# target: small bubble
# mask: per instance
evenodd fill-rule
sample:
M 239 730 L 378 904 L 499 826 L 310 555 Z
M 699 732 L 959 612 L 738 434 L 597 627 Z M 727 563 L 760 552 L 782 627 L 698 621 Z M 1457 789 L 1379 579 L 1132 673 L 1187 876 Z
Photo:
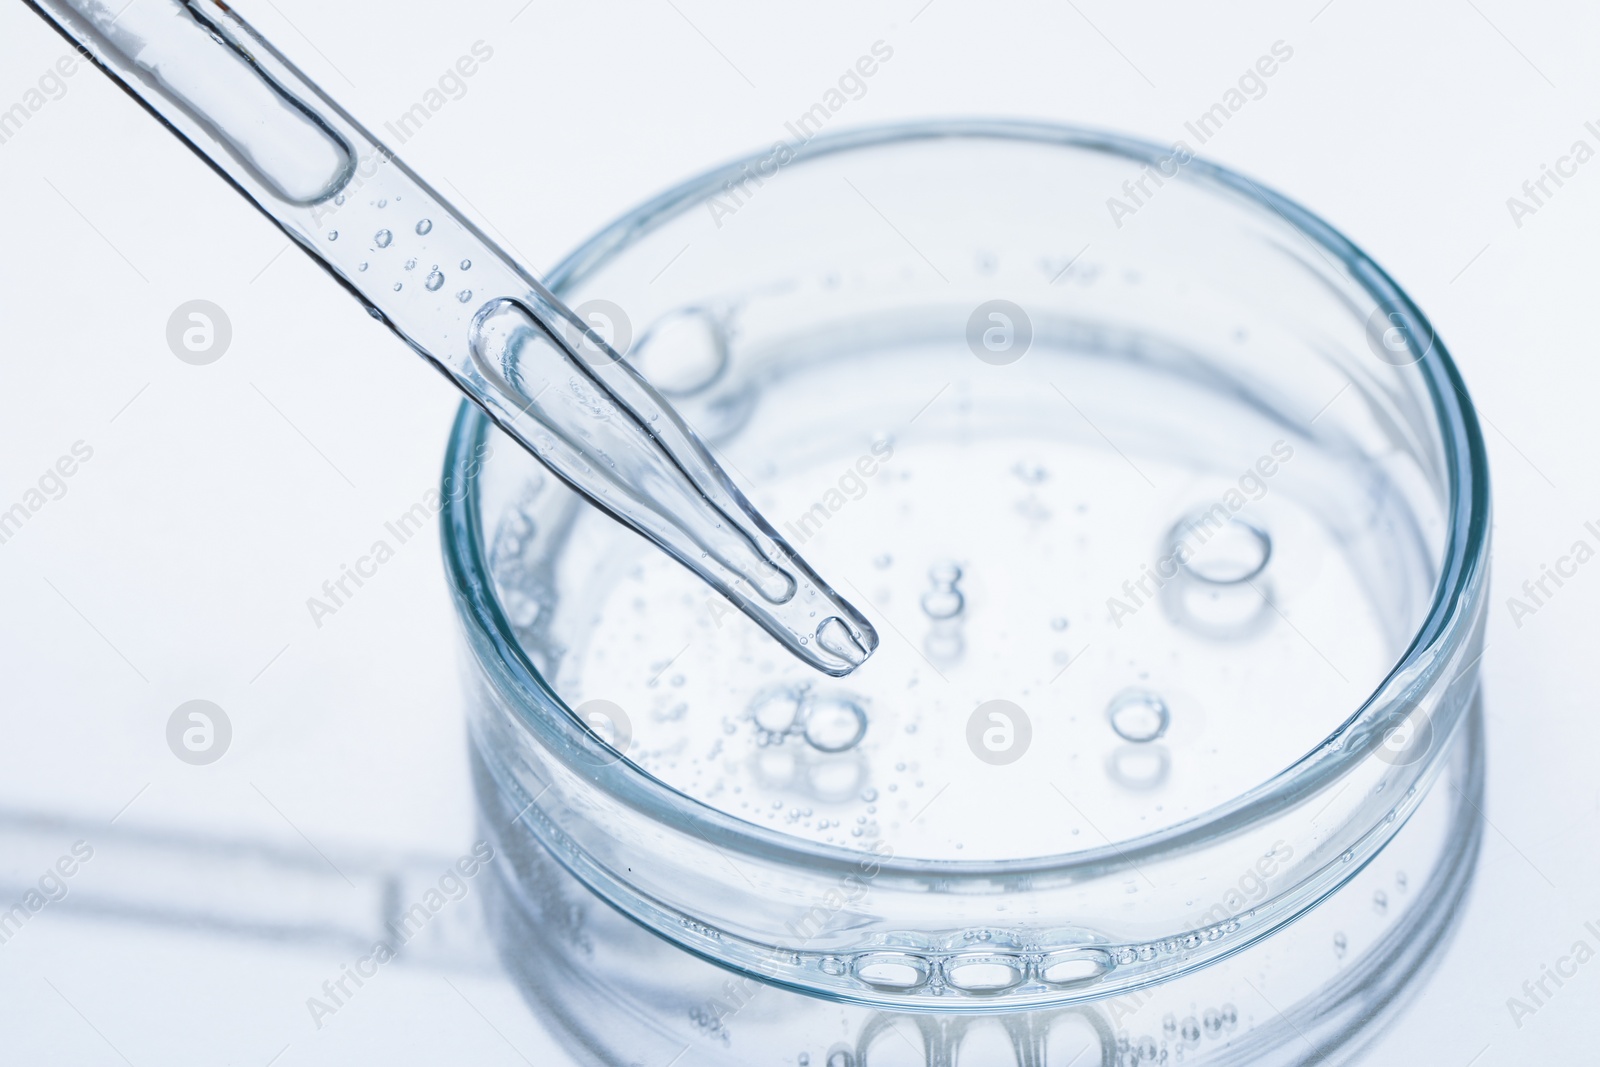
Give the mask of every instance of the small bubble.
M 455 294 L 459 302 L 465 303 L 471 300 L 473 294 L 471 289 L 464 289 Z
M 1115 732 L 1125 740 L 1137 743 L 1151 742 L 1163 736 L 1170 723 L 1170 712 L 1164 701 L 1156 693 L 1136 688 L 1129 688 L 1116 695 L 1107 707 L 1107 716 Z
M 414 258 L 409 258 L 404 264 L 404 268 L 408 271 L 415 269 L 418 261 Z
M 459 265 L 459 269 L 463 271 L 471 270 L 472 262 L 470 259 L 463 259 Z
M 342 206 L 345 202 L 345 197 L 342 193 L 335 196 L 333 201 L 336 206 Z
M 362 261 L 358 266 L 358 271 L 366 271 L 370 265 L 366 261 Z
M 1012 473 L 1025 484 L 1032 485 L 1040 484 L 1047 480 L 1049 476 L 1048 470 L 1041 466 L 1020 461 L 1011 468 Z
M 1260 574 L 1271 560 L 1273 544 L 1270 535 L 1257 525 L 1234 517 L 1220 523 L 1209 511 L 1190 514 L 1179 520 L 1169 533 L 1169 553 L 1188 574 L 1209 585 L 1234 585 L 1246 582 Z
M 330 241 L 336 241 L 339 235 L 338 230 L 332 230 L 327 235 L 327 239 Z
M 1068 619 L 1064 617 L 1056 617 L 1051 620 L 1050 625 L 1052 629 L 1059 632 L 1067 629 L 1069 625 Z
M 888 553 L 882 553 L 874 558 L 872 562 L 875 567 L 880 570 L 887 569 L 892 565 L 893 561 L 892 555 Z
M 376 201 L 376 206 L 380 209 L 386 207 L 388 200 L 381 198 Z
M 427 235 L 431 230 L 433 225 L 431 220 L 425 218 L 421 220 L 416 224 L 415 231 L 418 235 Z
M 846 751 L 856 746 L 867 731 L 868 719 L 864 710 L 853 701 L 840 697 L 823 697 L 811 704 L 805 717 L 804 728 L 804 739 L 814 748 L 822 752 L 835 753 Z
M 395 282 L 393 286 L 393 290 L 397 292 L 401 291 L 403 288 L 403 283 L 399 282 Z
M 425 286 L 429 291 L 437 291 L 443 286 L 445 279 L 442 273 L 435 269 L 426 277 Z
M 921 606 L 928 616 L 935 619 L 948 619 L 959 615 L 964 607 L 964 595 L 954 588 L 944 588 L 927 591 L 921 599 Z
M 378 248 L 385 248 L 389 246 L 393 238 L 392 232 L 388 229 L 381 229 L 374 235 L 374 241 Z
M 750 715 L 759 729 L 770 734 L 782 735 L 794 727 L 801 709 L 801 697 L 795 691 L 784 689 L 764 694 L 751 706 Z

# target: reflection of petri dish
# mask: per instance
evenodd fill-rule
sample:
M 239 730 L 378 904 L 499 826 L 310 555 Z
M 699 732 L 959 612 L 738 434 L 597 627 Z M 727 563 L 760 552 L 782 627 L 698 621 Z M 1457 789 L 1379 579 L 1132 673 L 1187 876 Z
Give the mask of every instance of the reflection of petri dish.
M 909 1014 L 834 1003 L 745 980 L 673 946 L 616 914 L 525 834 L 509 827 L 526 800 L 499 787 L 480 756 L 475 758 L 482 828 L 502 858 L 486 891 L 489 920 L 506 969 L 555 1036 L 585 1062 L 620 1065 L 677 1061 L 684 1067 L 869 1067 L 873 1064 L 1108 1065 L 1133 1062 L 1118 1050 L 1155 1049 L 1139 1062 L 1248 1067 L 1348 1062 L 1399 1017 L 1435 967 L 1463 910 L 1482 836 L 1482 718 L 1475 713 L 1453 746 L 1442 782 L 1377 860 L 1300 922 L 1214 966 L 1111 1000 L 1065 1007 L 1012 1010 L 981 1016 Z M 1041 961 L 1065 986 L 1097 976 L 1107 965 L 1095 949 Z M 1216 897 L 1237 893 L 1240 907 L 1251 907 L 1255 882 L 1242 871 Z
M 497 780 L 539 799 L 523 823 L 598 895 L 670 940 L 737 970 L 841 1000 L 946 1013 L 1087 1001 L 1183 974 L 1279 929 L 1366 864 L 1421 801 L 1472 692 L 1483 600 L 1487 492 L 1477 429 L 1441 344 L 1414 366 L 1373 361 L 1359 310 L 1394 295 L 1381 273 L 1315 218 L 1223 172 L 1194 162 L 1126 236 L 1075 261 L 1110 188 L 1150 156 L 1147 147 L 1056 128 L 968 126 L 820 138 L 718 229 L 702 206 L 732 171 L 700 178 L 606 232 L 553 276 L 567 300 L 612 299 L 644 330 L 689 308 L 718 308 L 717 372 L 679 406 L 782 535 L 871 617 L 886 640 L 868 664 L 844 680 L 812 675 L 682 569 L 550 480 L 469 410 L 453 436 L 446 517 L 446 556 L 472 657 L 473 732 Z M 1190 906 L 1221 870 L 1244 870 L 1281 840 L 1295 857 L 1275 866 L 1249 916 L 1207 920 Z M 1130 689 L 1152 694 L 1171 718 L 1134 758 L 1104 716 L 1109 702 Z M 1171 547 L 1178 523 L 1216 527 L 1225 547 L 1201 581 Z M 633 727 L 621 760 L 568 710 L 601 699 L 618 707 Z M 1430 743 L 1398 760 L 1384 743 L 1399 707 L 1428 718 Z M 1102 952 L 1106 967 L 1075 981 L 1051 981 L 1039 962 Z M 692 240 L 699 252 L 651 285 L 662 263 Z M 865 193 L 921 251 L 910 248 L 858 196 Z M 1271 540 L 1250 560 L 1250 530 Z

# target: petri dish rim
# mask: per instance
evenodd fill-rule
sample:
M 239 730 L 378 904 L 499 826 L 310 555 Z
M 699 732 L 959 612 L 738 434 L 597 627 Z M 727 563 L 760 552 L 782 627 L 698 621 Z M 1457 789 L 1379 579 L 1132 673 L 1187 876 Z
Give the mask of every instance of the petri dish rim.
M 878 880 L 885 882 L 1003 878 L 1024 875 L 1092 875 L 1135 866 L 1237 833 L 1328 786 L 1370 756 L 1384 739 L 1374 734 L 1358 745 L 1343 742 L 1379 703 L 1409 699 L 1428 691 L 1473 632 L 1486 587 L 1490 502 L 1486 451 L 1479 422 L 1459 371 L 1422 311 L 1378 264 L 1321 217 L 1241 173 L 1195 158 L 1183 166 L 1185 176 L 1268 210 L 1334 259 L 1382 306 L 1404 317 L 1407 336 L 1434 339 L 1415 364 L 1427 388 L 1441 445 L 1449 500 L 1440 574 L 1427 614 L 1409 645 L 1380 683 L 1329 736 L 1275 775 L 1233 799 L 1172 826 L 1118 843 L 1045 856 L 973 861 L 880 856 Z M 528 728 L 558 741 L 552 752 L 595 787 L 650 819 L 687 828 L 716 845 L 775 863 L 843 873 L 856 869 L 861 853 L 844 846 L 805 842 L 713 808 L 623 759 L 599 765 L 574 755 L 595 744 L 587 729 L 526 656 L 496 595 L 484 547 L 477 471 L 467 471 L 468 460 L 488 435 L 491 419 L 464 401 L 451 432 L 445 463 L 441 535 L 448 582 L 472 650 Z M 1102 152 L 1153 166 L 1171 151 L 1148 141 L 1085 127 L 1009 120 L 962 119 L 873 126 L 819 135 L 797 150 L 787 167 L 844 152 L 915 141 L 958 138 L 1020 142 Z M 694 207 L 766 152 L 735 159 L 672 187 L 600 230 L 548 273 L 544 283 L 559 296 L 626 249 L 655 225 Z M 1428 757 L 1436 762 L 1450 746 L 1438 745 Z

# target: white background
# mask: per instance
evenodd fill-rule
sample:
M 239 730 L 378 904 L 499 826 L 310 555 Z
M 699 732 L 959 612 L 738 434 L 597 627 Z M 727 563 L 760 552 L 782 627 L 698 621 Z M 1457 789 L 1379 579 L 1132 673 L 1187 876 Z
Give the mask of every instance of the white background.
M 1312 207 L 1366 249 L 1420 302 L 1457 359 L 1486 423 L 1496 498 L 1494 607 L 1485 662 L 1491 770 L 1485 854 L 1466 918 L 1439 972 L 1370 1062 L 1480 1066 L 1593 1061 L 1600 962 L 1587 963 L 1538 1013 L 1514 1025 L 1505 1002 L 1600 920 L 1596 705 L 1588 682 L 1600 632 L 1600 561 L 1586 565 L 1537 613 L 1514 624 L 1504 598 L 1600 523 L 1600 480 L 1594 474 L 1596 228 L 1600 223 L 1600 160 L 1587 164 L 1518 228 L 1505 201 L 1600 123 L 1600 11 L 1577 3 L 1521 5 L 1502 0 L 1304 0 L 1221 4 L 924 0 L 742 4 L 721 0 L 576 3 L 241 0 L 239 10 L 372 128 L 400 115 L 478 39 L 495 55 L 401 155 L 542 272 L 595 228 L 670 183 L 775 139 L 880 38 L 895 54 L 834 125 L 946 115 L 1025 117 L 1085 123 L 1170 142 L 1280 39 L 1295 55 L 1203 151 Z M 447 385 L 105 78 L 84 68 L 0 150 L 1 510 L 81 439 L 94 455 L 0 553 L 0 811 L 266 841 L 352 869 L 368 854 L 459 855 L 473 833 L 451 618 L 432 528 L 319 629 L 304 604 L 435 482 L 456 399 Z M 84 915 L 70 893 L 0 948 L 0 1060 L 69 1063 L 560 1062 L 525 1006 L 494 974 L 395 972 L 320 1032 L 308 1023 L 303 1000 L 349 955 L 266 947 Z M 0 6 L 0 109 L 18 101 L 67 46 L 15 0 Z M 235 728 L 229 755 L 207 769 L 179 763 L 163 739 L 169 713 L 196 696 L 224 706 Z M 232 348 L 211 367 L 182 364 L 163 341 L 168 314 L 194 297 L 219 303 L 233 322 Z M 0 854 L 6 886 L 33 881 L 74 837 Z M 79 897 L 140 874 L 107 846 L 71 880 Z

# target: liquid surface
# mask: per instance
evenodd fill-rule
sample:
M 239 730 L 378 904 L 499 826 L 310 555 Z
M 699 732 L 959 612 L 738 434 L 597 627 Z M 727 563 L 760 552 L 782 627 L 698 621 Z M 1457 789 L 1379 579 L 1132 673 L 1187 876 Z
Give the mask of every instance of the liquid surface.
M 1369 472 L 1339 471 L 1311 438 L 1201 378 L 1169 378 L 1148 366 L 1064 347 L 1031 357 L 1035 374 L 1074 383 L 1073 405 L 1037 380 L 967 368 L 971 357 L 938 346 L 841 354 L 752 387 L 757 399 L 720 447 L 753 482 L 746 491 L 866 612 L 886 638 L 877 655 L 846 680 L 817 679 L 661 556 L 630 550 L 586 512 L 570 513 L 553 570 L 531 567 L 532 528 L 551 521 L 533 490 L 492 561 L 510 602 L 533 605 L 523 639 L 569 704 L 604 698 L 623 710 L 632 725 L 627 757 L 672 787 L 746 821 L 811 841 L 862 849 L 887 840 L 901 857 L 987 859 L 1051 855 L 1116 844 L 1199 815 L 1279 773 L 1317 745 L 1364 700 L 1398 654 L 1408 626 L 1381 597 L 1373 574 L 1393 565 L 1354 546 L 1394 517 L 1328 506 L 1327 493 L 1360 493 Z

